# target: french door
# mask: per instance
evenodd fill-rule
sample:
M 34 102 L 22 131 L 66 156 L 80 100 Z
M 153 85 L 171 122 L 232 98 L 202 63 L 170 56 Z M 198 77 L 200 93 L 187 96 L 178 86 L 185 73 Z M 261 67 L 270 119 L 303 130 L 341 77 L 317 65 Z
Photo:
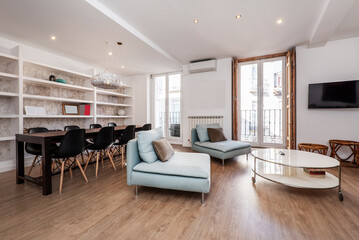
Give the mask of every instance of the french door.
M 171 74 L 156 75 L 152 77 L 153 83 L 153 122 L 155 128 L 162 128 L 165 137 L 172 142 L 181 142 L 181 83 L 182 75 L 179 73 L 169 73 Z
M 239 108 L 238 115 L 239 119 L 238 134 L 240 140 L 252 143 L 255 146 L 262 146 L 285 147 L 285 130 L 286 126 L 285 121 L 285 85 L 286 81 L 282 78 L 286 76 L 285 71 L 285 57 L 281 57 L 248 62 L 243 62 L 238 65 L 238 76 L 239 82 L 238 86 L 239 100 Z

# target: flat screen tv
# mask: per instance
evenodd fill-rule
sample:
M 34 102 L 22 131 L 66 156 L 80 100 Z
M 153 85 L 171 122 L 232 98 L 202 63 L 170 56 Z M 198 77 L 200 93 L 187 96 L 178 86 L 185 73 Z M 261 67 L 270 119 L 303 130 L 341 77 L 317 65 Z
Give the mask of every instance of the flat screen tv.
M 334 82 L 313 84 L 309 84 L 308 109 L 333 108 L 359 108 L 359 80 L 355 80 L 353 81 L 348 81 Z

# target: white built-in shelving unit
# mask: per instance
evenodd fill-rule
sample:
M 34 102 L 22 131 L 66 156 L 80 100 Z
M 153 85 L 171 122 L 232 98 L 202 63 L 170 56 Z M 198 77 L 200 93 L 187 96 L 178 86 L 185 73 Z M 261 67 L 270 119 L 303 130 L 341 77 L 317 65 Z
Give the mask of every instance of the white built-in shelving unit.
M 23 57 L 22 45 L 11 49 L 0 46 L 0 157 L 0 161 L 10 160 L 15 158 L 15 134 L 23 132 L 25 128 L 32 127 L 39 127 L 52 122 L 55 129 L 60 129 L 67 125 L 78 125 L 88 128 L 90 123 L 99 123 L 106 126 L 108 122 L 116 122 L 119 124 L 128 124 L 132 123 L 132 105 L 133 101 L 132 92 L 132 87 L 128 85 L 123 85 L 119 90 L 110 90 L 98 89 L 92 86 L 90 82 L 92 76 L 96 73 L 96 69 L 92 68 L 82 72 L 75 71 L 58 66 L 46 64 L 46 57 L 43 62 L 34 61 Z M 91 115 L 62 115 L 62 103 L 77 104 L 86 104 L 90 105 L 91 111 Z M 47 115 L 25 115 L 24 106 L 32 106 L 45 107 Z M 49 81 L 48 79 L 50 75 L 54 75 L 58 78 L 65 79 L 67 84 Z M 124 110 L 126 115 L 122 116 L 117 115 L 119 110 Z

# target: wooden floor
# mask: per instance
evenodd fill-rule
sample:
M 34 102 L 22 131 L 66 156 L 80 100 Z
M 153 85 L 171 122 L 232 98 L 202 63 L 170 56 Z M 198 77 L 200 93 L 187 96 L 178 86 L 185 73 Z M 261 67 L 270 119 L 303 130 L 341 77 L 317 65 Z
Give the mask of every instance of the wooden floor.
M 54 194 L 42 197 L 40 188 L 30 183 L 15 185 L 15 171 L 0 174 L 0 239 L 85 239 L 153 239 L 359 239 L 359 169 L 351 168 L 343 168 L 343 188 L 344 202 L 339 202 L 336 189 L 328 190 L 299 190 L 283 186 L 258 178 L 256 184 L 252 185 L 250 166 L 252 158 L 247 162 L 244 156 L 236 159 L 226 161 L 226 165 L 222 167 L 220 161 L 212 159 L 211 170 L 211 193 L 206 195 L 205 204 L 201 206 L 200 193 L 184 192 L 141 187 L 139 193 L 139 197 L 135 197 L 133 186 L 127 186 L 125 169 L 114 172 L 109 163 L 100 169 L 98 179 L 96 179 L 94 166 L 90 166 L 86 173 L 90 182 L 86 185 L 78 169 L 74 171 L 74 178 L 71 180 L 69 172 L 65 176 L 62 196 L 58 194 L 59 175 L 54 177 Z M 181 151 L 190 151 L 186 148 L 175 147 Z

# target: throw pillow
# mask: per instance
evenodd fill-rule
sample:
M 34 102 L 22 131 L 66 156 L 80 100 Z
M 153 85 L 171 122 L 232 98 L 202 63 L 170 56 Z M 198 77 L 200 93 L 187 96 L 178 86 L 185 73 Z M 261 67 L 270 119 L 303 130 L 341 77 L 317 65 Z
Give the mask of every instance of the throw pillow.
M 221 128 L 207 128 L 208 132 L 209 138 L 211 142 L 216 142 L 225 141 L 227 140 L 225 136 L 224 137 L 223 129 Z
M 168 161 L 174 154 L 174 150 L 173 148 L 168 141 L 164 138 L 158 140 L 156 140 L 152 142 L 154 149 L 159 159 L 163 162 Z
M 138 132 L 137 138 L 138 140 L 138 146 L 139 154 L 142 160 L 149 163 L 152 163 L 158 160 L 158 158 L 152 144 L 153 141 L 157 140 L 162 138 L 163 136 L 161 128 L 151 130 L 147 131 L 142 131 Z
M 207 124 L 201 125 L 197 124 L 196 127 L 197 134 L 200 141 L 201 142 L 206 142 L 210 140 L 208 134 L 207 128 L 220 128 L 220 126 L 217 122 L 216 124 Z

